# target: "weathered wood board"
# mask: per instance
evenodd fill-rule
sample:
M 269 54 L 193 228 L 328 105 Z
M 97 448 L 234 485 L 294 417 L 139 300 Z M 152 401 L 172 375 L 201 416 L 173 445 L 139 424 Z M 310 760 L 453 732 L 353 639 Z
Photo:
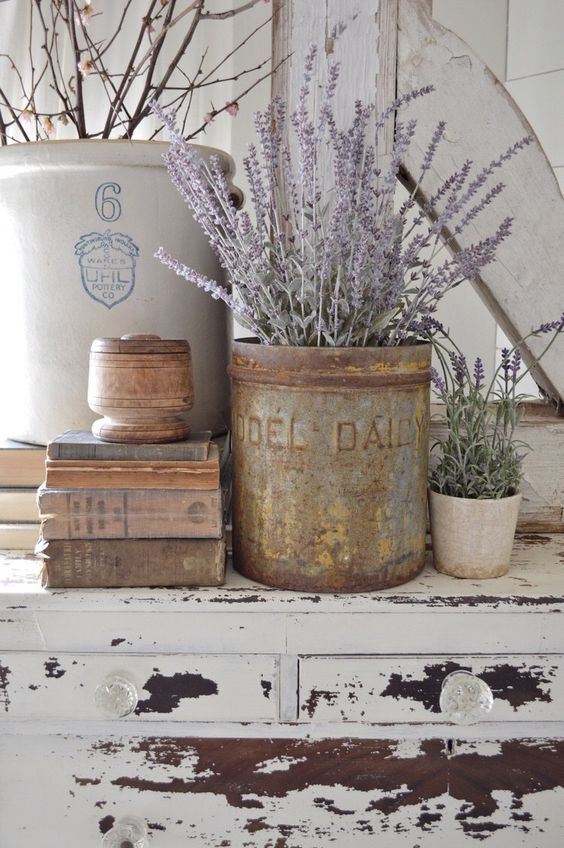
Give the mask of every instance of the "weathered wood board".
M 409 114 L 418 118 L 417 136 L 404 161 L 406 182 L 415 179 L 437 121 L 447 120 L 446 140 L 425 180 L 422 197 L 433 193 L 441 182 L 469 158 L 480 168 L 496 157 L 517 140 L 531 133 L 530 125 L 502 85 L 464 42 L 432 19 L 430 0 L 293 0 L 286 4 L 279 1 L 274 18 L 273 37 L 275 57 L 293 54 L 283 73 L 274 77 L 274 91 L 295 102 L 304 55 L 312 42 L 322 46 L 330 59 L 342 62 L 342 84 L 336 105 L 339 121 L 347 120 L 356 98 L 387 105 L 399 90 L 400 94 L 431 83 L 437 92 L 412 103 Z M 544 322 L 558 318 L 564 307 L 564 255 L 560 248 L 564 224 L 564 202 L 554 173 L 538 141 L 504 166 L 501 177 L 506 186 L 502 196 L 458 239 L 461 248 L 478 240 L 480 235 L 491 234 L 506 215 L 515 216 L 512 236 L 500 247 L 498 260 L 485 268 L 475 287 L 509 337 L 516 341 Z M 554 401 L 564 400 L 564 341 L 559 341 L 534 371 L 537 381 Z M 530 340 L 524 352 L 527 361 L 542 351 L 546 338 Z M 390 136 L 382 150 L 389 149 Z
M 442 682 L 449 673 L 462 669 L 470 671 L 485 681 L 492 690 L 494 701 L 492 710 L 481 722 L 541 720 L 559 721 L 564 700 L 564 659 L 561 655 L 543 656 L 426 656 L 404 656 L 396 667 L 391 669 L 389 657 L 304 657 L 299 662 L 299 720 L 317 722 L 362 722 L 366 723 L 395 722 L 449 722 L 441 713 L 439 703 Z
M 526 118 L 500 82 L 464 42 L 432 19 L 431 0 L 399 0 L 398 27 L 398 92 L 404 93 L 427 84 L 435 85 L 436 92 L 413 103 L 408 113 L 418 121 L 417 133 L 404 161 L 408 181 L 416 179 L 429 140 L 438 121 L 447 121 L 446 143 L 440 149 L 422 188 L 423 198 L 432 195 L 443 181 L 467 159 L 472 160 L 478 169 L 497 157 L 521 137 L 534 134 Z M 564 228 L 564 201 L 555 175 L 539 142 L 535 142 L 504 166 L 499 175 L 506 187 L 498 202 L 487 208 L 458 239 L 459 247 L 466 247 L 494 231 L 506 214 L 515 217 L 511 237 L 500 246 L 497 260 L 486 267 L 475 286 L 508 336 L 516 342 L 542 323 L 560 317 L 564 306 L 564 255 L 560 247 Z M 537 382 L 555 401 L 564 399 L 564 344 L 561 339 L 548 353 L 534 372 Z M 547 337 L 530 340 L 524 348 L 525 360 L 542 353 Z
M 372 848 L 376 843 L 391 848 L 435 848 L 439 844 L 462 848 L 485 839 L 487 848 L 554 848 L 564 838 L 564 741 L 541 739 L 476 742 L 432 740 L 393 741 L 389 740 L 204 739 L 173 736 L 127 737 L 70 736 L 44 737 L 30 735 L 0 739 L 0 758 L 11 767 L 0 772 L 0 845 L 33 844 L 34 848 L 52 848 L 54 836 L 58 844 L 98 848 L 103 837 L 122 816 L 135 815 L 146 823 L 150 844 L 162 848 L 177 848 L 192 843 L 210 848 L 355 848 Z M 25 817 L 21 815 L 21 797 L 30 798 Z
M 96 848 L 121 818 L 134 815 L 146 824 L 149 844 L 159 848 L 180 848 L 192 842 L 211 848 L 371 848 L 378 843 L 390 848 L 462 848 L 485 839 L 489 848 L 552 848 L 564 838 L 564 695 L 562 688 L 564 585 L 564 536 L 530 533 L 517 539 L 511 573 L 494 581 L 461 581 L 427 570 L 411 584 L 397 589 L 350 596 L 309 594 L 267 589 L 230 572 L 225 586 L 196 589 L 44 590 L 37 582 L 38 562 L 29 557 L 0 556 L 0 845 L 52 848 L 53 843 Z M 441 720 L 435 706 L 443 676 L 455 667 L 469 667 L 493 687 L 497 715 L 462 730 Z M 126 678 L 137 686 L 140 709 L 124 719 L 99 716 L 94 697 L 97 684 L 111 674 Z
M 326 69 L 323 55 L 340 64 L 340 81 L 335 97 L 335 110 L 342 120 L 350 120 L 354 114 L 354 98 L 367 96 L 374 101 L 377 83 L 379 102 L 384 108 L 395 95 L 396 79 L 396 54 L 397 0 L 291 0 L 275 0 L 273 11 L 273 62 L 275 66 L 286 56 L 291 56 L 272 80 L 273 92 L 293 104 L 300 87 L 305 56 L 313 43 L 322 55 L 315 79 L 323 81 Z M 393 137 L 388 135 L 383 153 L 388 150 Z
M 15 651 L 0 653 L 0 715 L 21 720 L 56 720 L 99 721 L 108 718 L 95 701 L 95 687 L 114 676 L 124 676 L 135 688 L 138 694 L 137 706 L 130 715 L 116 720 L 127 723 L 162 720 L 177 721 L 219 721 L 224 720 L 253 721 L 272 721 L 277 719 L 277 658 L 266 655 L 242 656 L 210 656 L 130 655 L 126 657 L 114 654 L 56 654 Z

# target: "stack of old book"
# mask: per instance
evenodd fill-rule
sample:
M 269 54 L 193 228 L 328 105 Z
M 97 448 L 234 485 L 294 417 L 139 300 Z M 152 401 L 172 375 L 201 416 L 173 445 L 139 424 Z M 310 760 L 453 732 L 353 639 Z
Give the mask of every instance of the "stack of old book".
M 42 538 L 37 548 L 45 557 L 43 582 L 50 587 L 91 587 L 219 585 L 225 580 L 225 540 L 220 472 L 220 451 L 208 432 L 193 435 L 187 440 L 164 444 L 123 444 L 104 442 L 86 431 L 68 431 L 47 446 L 46 478 L 38 493 Z
M 6 439 L 0 442 L 0 548 L 33 551 L 39 534 L 39 517 L 37 503 L 37 488 L 44 478 L 45 447 L 18 442 Z

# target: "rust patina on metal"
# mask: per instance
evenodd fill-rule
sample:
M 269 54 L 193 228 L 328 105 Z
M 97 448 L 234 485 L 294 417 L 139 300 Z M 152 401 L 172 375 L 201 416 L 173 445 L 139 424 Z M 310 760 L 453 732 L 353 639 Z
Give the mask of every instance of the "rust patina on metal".
M 230 372 L 233 379 L 233 540 L 235 567 L 249 578 L 280 588 L 321 592 L 373 590 L 401 584 L 417 575 L 424 565 L 429 416 L 430 344 L 390 348 L 298 348 L 235 342 Z

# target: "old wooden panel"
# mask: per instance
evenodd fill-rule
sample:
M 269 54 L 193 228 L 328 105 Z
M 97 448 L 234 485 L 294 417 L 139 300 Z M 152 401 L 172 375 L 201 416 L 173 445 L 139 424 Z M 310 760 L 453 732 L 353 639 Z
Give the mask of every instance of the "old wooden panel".
M 108 676 L 124 677 L 136 687 L 138 702 L 133 714 L 115 721 L 134 723 L 141 721 L 229 721 L 276 720 L 278 712 L 277 658 L 270 656 L 209 656 L 70 654 L 3 652 L 0 658 L 0 722 L 11 719 L 70 720 L 104 720 L 106 716 L 95 703 L 95 690 Z
M 282 653 L 286 648 L 286 616 L 282 613 L 257 612 L 248 616 L 238 609 L 225 613 L 220 605 L 218 610 L 186 615 L 181 612 L 163 612 L 156 616 L 151 610 L 133 615 L 115 612 L 82 613 L 80 620 L 80 628 L 76 628 L 76 612 L 69 610 L 36 611 L 35 616 L 44 641 L 42 645 L 31 645 L 28 641 L 12 648 L 32 650 L 37 649 L 66 652 L 99 651 L 118 654 L 159 651 L 165 653 L 205 654 Z M 11 645 L 0 644 L 8 649 Z
M 300 721 L 333 722 L 411 722 L 446 721 L 440 712 L 439 701 L 442 682 L 449 673 L 461 669 L 472 671 L 488 684 L 494 695 L 493 709 L 484 721 L 558 721 L 564 709 L 564 656 L 508 656 L 482 657 L 478 656 L 356 657 L 303 657 L 299 664 L 299 717 Z
M 431 196 L 447 177 L 467 159 L 473 160 L 478 168 L 488 163 L 516 141 L 532 132 L 527 120 L 498 80 L 462 40 L 432 19 L 430 0 L 400 0 L 398 26 L 398 90 L 403 93 L 427 84 L 435 85 L 436 93 L 414 103 L 409 115 L 418 119 L 417 134 L 404 162 L 408 181 L 417 177 L 427 144 L 438 121 L 447 121 L 447 142 L 439 152 L 423 186 L 422 197 Z M 499 249 L 497 261 L 487 266 L 476 284 L 479 292 L 509 337 L 515 341 L 527 335 L 533 327 L 562 314 L 562 280 L 564 276 L 564 256 L 558 247 L 564 227 L 564 204 L 556 178 L 539 143 L 535 143 L 504 167 L 501 175 L 505 188 L 500 202 L 488 207 L 458 239 L 459 246 L 465 247 L 492 232 L 506 214 L 515 216 L 512 235 Z M 562 367 L 562 345 L 556 344 L 535 372 L 539 384 L 555 399 L 564 399 L 564 371 Z M 547 339 L 532 339 L 525 349 L 526 359 L 542 350 Z
M 406 181 L 417 179 L 426 148 L 438 120 L 447 120 L 447 143 L 426 178 L 422 197 L 432 194 L 441 182 L 467 158 L 484 165 L 532 130 L 522 113 L 498 80 L 464 42 L 431 18 L 431 0 L 293 0 L 285 3 L 279 0 L 274 19 L 273 42 L 276 59 L 292 52 L 292 59 L 274 81 L 274 91 L 294 100 L 305 53 L 312 42 L 324 46 L 325 52 L 341 62 L 343 83 L 337 102 L 337 113 L 342 121 L 349 115 L 356 97 L 388 104 L 395 95 L 397 58 L 397 87 L 401 94 L 430 83 L 436 87 L 436 93 L 413 103 L 412 113 L 419 121 L 415 142 L 404 160 Z M 562 314 L 561 283 L 564 273 L 564 258 L 556 247 L 564 227 L 564 206 L 557 180 L 540 145 L 536 143 L 504 168 L 502 178 L 506 186 L 502 200 L 485 211 L 459 240 L 461 247 L 491 233 L 505 214 L 515 215 L 513 235 L 499 250 L 499 260 L 484 269 L 481 279 L 476 281 L 478 291 L 508 335 L 515 340 L 525 336 L 533 327 Z M 536 370 L 536 378 L 552 398 L 564 399 L 564 376 L 559 349 L 550 351 Z M 543 340 L 532 340 L 525 351 L 527 360 L 542 349 Z
M 1 762 L 10 766 L 0 771 L 0 845 L 33 844 L 34 848 L 52 848 L 54 836 L 58 844 L 98 848 L 102 836 L 123 815 L 135 815 L 145 821 L 152 845 L 159 848 L 179 848 L 190 842 L 210 848 L 349 848 L 371 848 L 378 843 L 390 848 L 436 848 L 437 843 L 459 848 L 484 840 L 490 848 L 554 848 L 564 837 L 564 742 L 545 739 L 445 745 L 441 740 L 398 742 L 388 740 L 198 739 L 171 737 L 33 737 L 3 739 L 0 743 Z M 20 814 L 21 797 L 31 798 L 24 817 Z
M 317 0 L 275 0 L 273 23 L 273 56 L 274 64 L 291 53 L 290 58 L 273 78 L 273 94 L 280 95 L 293 105 L 298 96 L 305 57 L 312 43 L 317 45 L 321 54 L 341 65 L 341 83 L 336 93 L 335 106 L 337 112 L 344 120 L 353 116 L 354 100 L 370 91 L 371 99 L 374 99 L 378 81 L 382 99 L 386 103 L 394 97 L 396 53 L 397 0 Z M 325 63 L 321 62 L 317 78 L 325 79 Z M 351 97 L 350 92 L 358 93 Z
M 380 614 L 362 612 L 346 617 L 334 612 L 289 616 L 287 643 L 290 652 L 305 654 L 329 653 L 334 654 L 410 654 L 416 650 L 422 653 L 441 653 L 447 645 L 450 653 L 543 653 L 564 651 L 564 635 L 561 615 L 533 613 L 529 605 L 511 612 L 497 611 L 493 622 L 491 612 L 479 608 L 479 600 L 474 611 L 456 610 L 458 598 L 449 607 L 437 605 L 431 619 L 429 612 L 411 608 L 407 616 L 400 612 Z
M 45 648 L 45 643 L 34 613 L 30 611 L 11 610 L 11 611 L 0 611 L 0 650 L 41 650 Z

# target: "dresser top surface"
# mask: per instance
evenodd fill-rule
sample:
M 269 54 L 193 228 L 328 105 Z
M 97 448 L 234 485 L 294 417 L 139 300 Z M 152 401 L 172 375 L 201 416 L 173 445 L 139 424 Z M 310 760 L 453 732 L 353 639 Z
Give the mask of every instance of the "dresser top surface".
M 564 534 L 528 534 L 517 536 L 513 552 L 511 569 L 505 577 L 487 580 L 463 580 L 440 574 L 433 569 L 430 556 L 424 571 L 415 579 L 401 586 L 376 592 L 352 594 L 320 594 L 288 591 L 269 588 L 253 582 L 236 573 L 229 563 L 226 584 L 221 587 L 195 588 L 45 589 L 40 584 L 41 561 L 28 553 L 0 551 L 0 610 L 28 609 L 99 610 L 117 610 L 129 611 L 154 609 L 178 611 L 214 612 L 362 612 L 379 611 L 408 612 L 415 609 L 449 610 L 463 608 L 468 612 L 490 608 L 513 612 L 531 608 L 541 611 L 564 611 Z

